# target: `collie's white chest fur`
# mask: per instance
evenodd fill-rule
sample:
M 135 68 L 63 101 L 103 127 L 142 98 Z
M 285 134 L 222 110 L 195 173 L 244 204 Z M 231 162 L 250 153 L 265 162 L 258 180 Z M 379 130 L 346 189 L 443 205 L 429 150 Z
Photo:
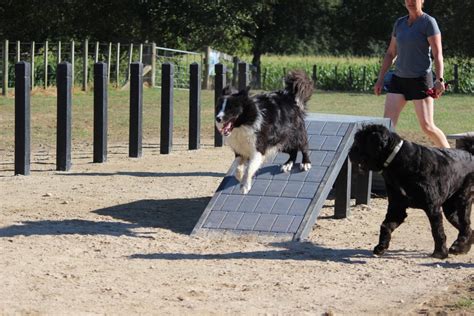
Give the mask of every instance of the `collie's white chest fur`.
M 234 151 L 243 157 L 247 159 L 253 156 L 256 150 L 256 136 L 255 131 L 252 127 L 244 126 L 239 126 L 241 127 L 234 128 L 231 134 L 227 137 L 225 139 L 226 144 L 230 146 Z

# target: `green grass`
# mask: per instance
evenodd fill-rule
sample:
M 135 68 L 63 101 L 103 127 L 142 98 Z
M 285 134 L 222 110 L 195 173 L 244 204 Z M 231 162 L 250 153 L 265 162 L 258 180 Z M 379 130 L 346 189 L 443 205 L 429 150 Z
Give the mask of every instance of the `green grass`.
M 317 91 L 309 103 L 309 112 L 316 112 L 371 116 L 380 117 L 383 113 L 384 97 L 361 93 L 329 92 Z M 56 97 L 53 90 L 48 91 L 36 90 L 31 97 L 31 143 L 33 148 L 40 146 L 54 147 L 56 140 Z M 467 131 L 473 129 L 472 118 L 473 99 L 470 95 L 447 95 L 436 101 L 435 120 L 438 126 L 447 134 Z M 76 91 L 73 97 L 72 122 L 72 136 L 73 146 L 80 144 L 93 144 L 93 96 L 91 92 L 87 93 Z M 109 142 L 128 142 L 129 100 L 129 92 L 109 89 L 109 125 L 108 132 Z M 145 143 L 158 143 L 160 135 L 160 111 L 161 89 L 144 89 L 143 136 Z M 14 97 L 0 97 L 0 152 L 13 152 L 14 144 Z M 174 98 L 174 137 L 188 139 L 188 101 L 189 95 L 187 90 L 175 89 Z M 214 91 L 202 91 L 201 139 L 212 139 L 214 131 L 213 119 L 214 111 Z M 418 140 L 423 138 L 411 103 L 409 103 L 401 116 L 398 127 L 400 133 Z

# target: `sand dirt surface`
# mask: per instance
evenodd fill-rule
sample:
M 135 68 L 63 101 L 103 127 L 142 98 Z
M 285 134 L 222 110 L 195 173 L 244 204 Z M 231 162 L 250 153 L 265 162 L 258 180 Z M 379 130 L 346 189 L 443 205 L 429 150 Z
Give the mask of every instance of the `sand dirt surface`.
M 373 198 L 369 206 L 354 206 L 348 219 L 333 219 L 333 201 L 328 200 L 307 242 L 282 242 L 263 240 L 249 236 L 239 238 L 230 236 L 194 237 L 190 233 L 232 162 L 233 155 L 228 148 L 213 148 L 209 140 L 199 151 L 187 151 L 185 144 L 175 144 L 171 155 L 160 155 L 158 145 L 147 144 L 140 159 L 127 158 L 128 148 L 123 144 L 110 145 L 107 163 L 91 164 L 92 150 L 84 147 L 73 150 L 73 165 L 70 172 L 56 172 L 54 148 L 36 148 L 32 157 L 32 171 L 30 176 L 13 176 L 13 155 L 2 153 L 0 164 L 1 211 L 0 216 L 0 314 L 10 315 L 63 314 L 111 315 L 148 314 L 271 314 L 316 315 L 325 313 L 350 315 L 426 313 L 456 288 L 467 283 L 473 284 L 474 252 L 441 260 L 431 258 L 433 243 L 428 220 L 421 210 L 409 210 L 409 218 L 394 234 L 390 249 L 384 257 L 373 256 L 371 250 L 378 241 L 379 228 L 385 214 L 387 199 Z M 449 245 L 456 237 L 456 231 L 445 221 Z

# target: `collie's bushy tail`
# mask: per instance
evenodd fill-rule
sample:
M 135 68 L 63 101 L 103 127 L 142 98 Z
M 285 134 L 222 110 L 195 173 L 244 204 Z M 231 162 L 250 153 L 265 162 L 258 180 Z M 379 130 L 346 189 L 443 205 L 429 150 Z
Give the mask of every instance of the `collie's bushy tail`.
M 314 89 L 313 82 L 307 75 L 304 71 L 300 70 L 295 70 L 289 72 L 285 79 L 285 91 L 290 94 L 294 95 L 297 105 L 303 110 L 305 109 L 307 101 L 309 101 L 313 93 Z
M 474 136 L 467 136 L 458 140 L 460 144 L 460 149 L 467 151 L 473 155 L 474 155 Z

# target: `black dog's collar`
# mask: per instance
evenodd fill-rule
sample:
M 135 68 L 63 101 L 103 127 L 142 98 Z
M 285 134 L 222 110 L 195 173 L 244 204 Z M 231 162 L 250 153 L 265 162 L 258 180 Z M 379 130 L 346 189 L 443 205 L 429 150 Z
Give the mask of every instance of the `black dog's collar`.
M 398 153 L 402 146 L 404 142 L 402 139 L 395 147 L 389 156 L 386 160 L 383 165 L 385 169 L 389 164 L 390 164 L 395 157 L 397 153 Z

